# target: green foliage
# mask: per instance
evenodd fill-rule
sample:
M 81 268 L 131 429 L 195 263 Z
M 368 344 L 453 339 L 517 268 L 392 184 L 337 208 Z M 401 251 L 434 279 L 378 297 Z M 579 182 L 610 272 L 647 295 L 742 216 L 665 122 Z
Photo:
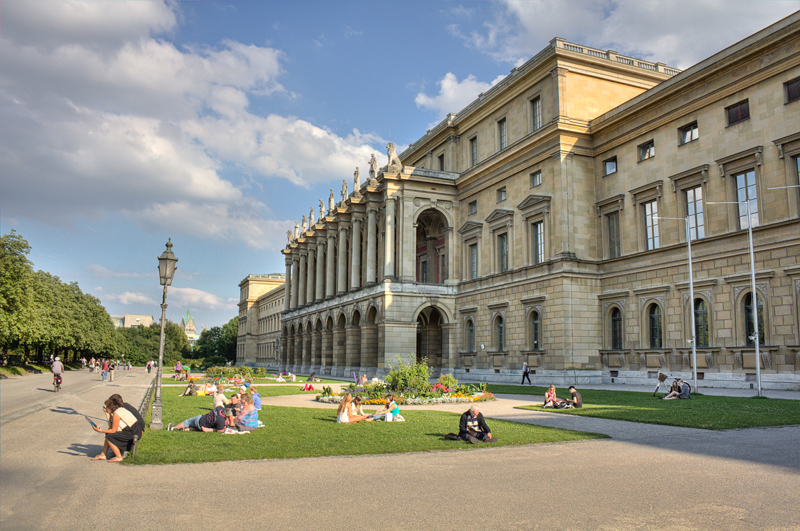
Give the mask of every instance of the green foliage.
M 398 356 L 398 367 L 392 368 L 386 379 L 390 389 L 394 392 L 403 394 L 407 396 L 426 396 L 430 391 L 430 368 L 426 358 L 412 364 L 405 364 Z
M 458 387 L 458 381 L 451 373 L 443 374 L 438 378 L 437 383 L 449 389 L 454 390 Z
M 221 327 L 213 327 L 210 329 L 203 330 L 200 336 L 196 342 L 192 354 L 193 358 L 205 358 L 208 366 L 210 359 L 222 359 L 223 361 L 214 363 L 224 363 L 228 361 L 234 362 L 236 358 L 236 350 L 238 331 L 238 318 L 234 317 L 227 323 Z
M 122 328 L 115 330 L 119 339 L 120 349 L 125 355 L 125 359 L 136 365 L 143 365 L 149 360 L 157 360 L 158 356 L 160 336 L 160 323 L 155 322 L 148 327 L 140 327 Z M 187 358 L 191 355 L 191 347 L 183 330 L 179 325 L 168 320 L 165 324 L 165 339 L 163 365 L 169 367 L 178 361 Z

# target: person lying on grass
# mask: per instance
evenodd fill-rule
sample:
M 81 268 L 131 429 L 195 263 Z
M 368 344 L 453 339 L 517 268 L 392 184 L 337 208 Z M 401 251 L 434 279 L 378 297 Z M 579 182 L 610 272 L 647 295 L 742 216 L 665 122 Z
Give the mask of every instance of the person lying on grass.
M 223 406 L 216 406 L 209 413 L 198 415 L 184 421 L 173 427 L 172 422 L 168 426 L 168 431 L 181 431 L 224 432 L 228 424 L 228 420 L 223 413 Z
M 481 442 L 496 442 L 493 438 L 490 430 L 477 406 L 473 405 L 466 412 L 461 415 L 459 426 L 459 436 L 462 440 L 477 444 Z

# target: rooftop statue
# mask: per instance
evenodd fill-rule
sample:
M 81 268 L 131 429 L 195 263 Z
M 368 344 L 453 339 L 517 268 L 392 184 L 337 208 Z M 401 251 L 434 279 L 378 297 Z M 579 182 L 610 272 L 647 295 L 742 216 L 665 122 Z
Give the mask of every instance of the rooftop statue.
M 328 211 L 328 215 L 333 215 L 333 214 L 335 207 L 335 198 L 333 189 L 330 189 L 329 204 Z
M 377 172 L 378 174 L 377 160 L 373 152 L 369 161 L 369 186 L 373 186 L 377 185 Z
M 315 224 L 314 211 L 313 207 L 311 207 L 309 217 L 309 227 L 313 227 Z
M 302 218 L 302 231 L 304 234 L 307 230 L 307 219 L 305 215 L 303 215 Z
M 296 241 L 299 237 L 299 226 L 298 222 L 295 222 L 294 233 L 294 238 Z
M 286 235 L 287 233 L 287 239 L 289 244 L 293 243 L 292 242 L 292 232 L 291 230 L 287 230 Z
M 395 143 L 389 142 L 386 147 L 387 149 L 388 161 L 389 159 L 388 166 L 392 168 L 393 166 L 402 168 L 402 164 L 397 154 Z
M 347 183 L 345 179 L 343 179 L 343 183 L 341 193 L 341 205 L 344 206 L 345 201 L 348 197 L 348 187 Z
M 360 172 L 358 167 L 356 167 L 356 169 L 354 173 L 354 196 L 358 198 L 359 197 L 361 197 L 360 188 Z
M 320 221 L 322 221 L 322 219 L 325 215 L 325 209 L 323 200 L 320 200 L 319 203 L 319 211 Z

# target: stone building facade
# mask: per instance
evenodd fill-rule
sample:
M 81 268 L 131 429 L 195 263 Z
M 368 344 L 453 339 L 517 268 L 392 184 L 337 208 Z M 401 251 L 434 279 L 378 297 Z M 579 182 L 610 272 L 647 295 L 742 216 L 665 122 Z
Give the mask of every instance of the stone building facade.
M 800 264 L 800 94 L 800 11 L 682 72 L 668 67 L 554 39 L 549 46 L 457 114 L 452 114 L 404 151 L 379 170 L 373 162 L 365 184 L 356 174 L 350 194 L 345 180 L 339 202 L 332 197 L 288 236 L 279 363 L 289 371 L 349 376 L 353 371 L 384 375 L 395 362 L 427 358 L 434 369 L 492 382 L 517 378 L 525 362 L 539 383 L 652 382 L 658 370 L 686 376 L 691 372 L 691 323 L 695 320 L 699 376 L 709 386 L 751 387 L 757 362 L 761 364 L 763 387 L 800 386 Z M 749 284 L 748 224 L 752 225 L 757 287 L 756 305 Z M 751 312 L 759 314 L 761 359 L 756 361 Z M 687 238 L 691 240 L 695 300 L 689 300 Z
M 253 367 L 275 368 L 278 363 L 278 356 L 281 313 L 283 309 L 283 293 L 284 275 L 279 273 L 264 275 L 250 275 L 240 282 L 240 294 L 238 328 L 236 365 L 245 365 Z

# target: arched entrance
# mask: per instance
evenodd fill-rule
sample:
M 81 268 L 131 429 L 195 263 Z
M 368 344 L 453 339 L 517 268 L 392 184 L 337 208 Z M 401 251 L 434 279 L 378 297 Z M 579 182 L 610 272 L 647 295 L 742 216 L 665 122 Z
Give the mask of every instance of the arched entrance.
M 448 278 L 447 263 L 447 221 L 442 213 L 434 209 L 427 209 L 421 213 L 417 219 L 416 226 L 416 281 L 420 283 L 442 284 Z
M 417 319 L 417 337 L 416 360 L 420 361 L 424 358 L 428 358 L 428 364 L 435 368 L 441 368 L 442 364 L 443 344 L 442 324 L 445 322 L 442 314 L 436 307 L 428 307 L 421 311 Z

